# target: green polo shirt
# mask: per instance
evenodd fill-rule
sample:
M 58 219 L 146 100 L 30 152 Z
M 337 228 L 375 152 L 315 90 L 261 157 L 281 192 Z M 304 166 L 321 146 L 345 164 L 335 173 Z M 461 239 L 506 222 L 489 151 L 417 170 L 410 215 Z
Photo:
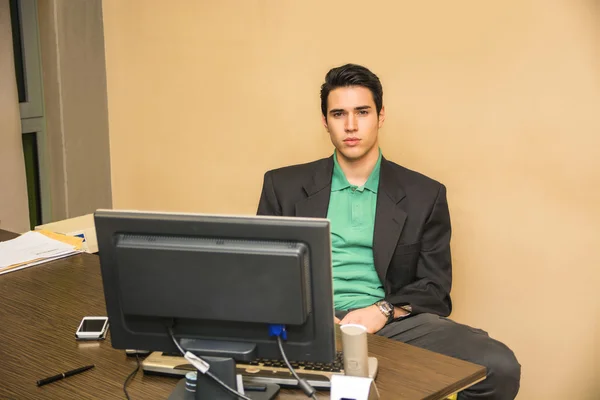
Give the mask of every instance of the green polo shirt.
M 360 188 L 349 183 L 337 161 L 337 153 L 333 153 L 334 166 L 332 178 L 330 199 L 327 216 L 330 222 L 332 247 L 334 305 L 336 310 L 344 310 L 366 307 L 384 298 L 384 289 L 375 269 L 372 249 L 377 196 L 381 158 L 381 151 L 378 160 L 366 183 Z

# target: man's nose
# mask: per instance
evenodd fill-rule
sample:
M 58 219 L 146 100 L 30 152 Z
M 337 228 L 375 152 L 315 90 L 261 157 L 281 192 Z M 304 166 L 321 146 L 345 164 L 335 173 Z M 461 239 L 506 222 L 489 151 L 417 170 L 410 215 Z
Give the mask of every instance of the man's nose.
M 348 132 L 352 132 L 357 130 L 357 123 L 356 116 L 352 114 L 351 114 L 346 118 L 345 129 Z

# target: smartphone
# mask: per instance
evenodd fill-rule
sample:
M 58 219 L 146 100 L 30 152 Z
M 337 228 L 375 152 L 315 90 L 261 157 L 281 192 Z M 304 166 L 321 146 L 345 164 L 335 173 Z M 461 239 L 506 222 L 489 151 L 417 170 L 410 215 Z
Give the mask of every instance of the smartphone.
M 108 322 L 108 317 L 94 316 L 85 316 L 82 320 L 76 332 L 76 338 L 82 340 L 100 340 L 105 338 L 109 323 Z

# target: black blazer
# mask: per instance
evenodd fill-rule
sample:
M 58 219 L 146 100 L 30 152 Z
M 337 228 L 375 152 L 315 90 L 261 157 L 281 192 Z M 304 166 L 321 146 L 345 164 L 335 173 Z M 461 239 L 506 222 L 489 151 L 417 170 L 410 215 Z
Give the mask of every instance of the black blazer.
M 445 186 L 425 176 L 382 158 L 375 219 L 373 249 L 375 268 L 384 287 L 386 300 L 397 306 L 409 304 L 413 307 L 413 314 L 430 313 L 446 316 L 451 312 L 450 294 L 452 274 L 450 247 L 451 226 Z M 258 215 L 313 217 L 326 218 L 330 196 L 334 158 L 330 157 L 309 163 L 276 169 L 266 173 L 258 209 Z

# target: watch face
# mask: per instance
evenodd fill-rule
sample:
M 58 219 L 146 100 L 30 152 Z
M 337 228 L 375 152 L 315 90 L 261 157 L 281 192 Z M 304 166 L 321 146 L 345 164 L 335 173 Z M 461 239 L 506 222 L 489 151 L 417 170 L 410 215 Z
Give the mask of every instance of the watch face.
M 388 315 L 392 313 L 393 311 L 393 307 L 389 302 L 383 301 L 379 303 L 381 306 L 386 315 Z

